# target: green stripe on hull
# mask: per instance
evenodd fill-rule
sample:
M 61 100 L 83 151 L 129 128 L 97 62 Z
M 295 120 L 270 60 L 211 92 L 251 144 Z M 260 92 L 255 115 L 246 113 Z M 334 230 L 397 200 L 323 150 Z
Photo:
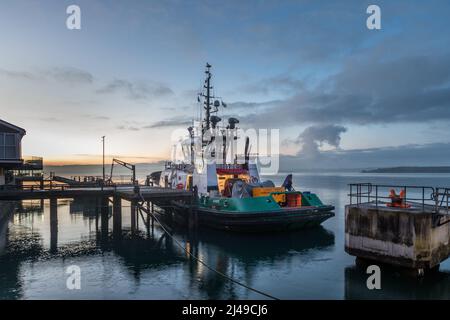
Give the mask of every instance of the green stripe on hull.
M 210 198 L 204 199 L 201 203 L 201 207 L 212 208 L 219 210 L 230 211 L 234 213 L 244 212 L 248 213 L 251 212 L 272 211 L 276 211 L 280 210 L 280 207 L 274 200 L 271 196 L 263 196 L 265 197 L 245 198 Z
M 270 212 L 283 211 L 291 208 L 282 207 L 277 203 L 271 195 L 267 196 L 242 198 L 229 198 L 221 197 L 213 198 L 205 197 L 200 200 L 200 207 L 214 209 L 226 212 L 237 213 Z M 302 207 L 315 207 L 319 208 L 324 206 L 316 194 L 305 192 L 302 196 Z

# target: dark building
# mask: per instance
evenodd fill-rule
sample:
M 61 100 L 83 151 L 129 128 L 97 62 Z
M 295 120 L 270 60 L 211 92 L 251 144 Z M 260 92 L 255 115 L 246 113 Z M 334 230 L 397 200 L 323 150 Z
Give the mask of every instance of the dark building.
M 17 170 L 21 168 L 23 164 L 21 141 L 26 132 L 24 129 L 0 119 L 0 185 L 3 185 L 9 182 L 13 179 L 12 170 Z

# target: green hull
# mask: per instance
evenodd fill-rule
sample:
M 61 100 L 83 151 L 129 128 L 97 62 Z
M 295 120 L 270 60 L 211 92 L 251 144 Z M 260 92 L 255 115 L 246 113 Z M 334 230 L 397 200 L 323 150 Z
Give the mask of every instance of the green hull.
M 200 225 L 218 229 L 243 232 L 266 232 L 295 230 L 316 227 L 326 220 L 334 216 L 332 210 L 335 208 L 331 206 L 325 206 L 319 209 L 315 208 L 302 208 L 291 210 L 276 211 L 268 212 L 237 213 L 216 210 L 207 208 L 198 208 L 198 220 Z
M 282 207 L 270 196 L 246 198 L 202 198 L 197 209 L 198 217 L 198 224 L 212 228 L 232 231 L 251 232 L 282 231 L 316 227 L 326 220 L 334 216 L 334 206 L 323 205 L 319 198 L 312 194 L 308 199 L 302 200 L 302 207 Z M 315 201 L 316 205 L 311 205 L 307 201 Z

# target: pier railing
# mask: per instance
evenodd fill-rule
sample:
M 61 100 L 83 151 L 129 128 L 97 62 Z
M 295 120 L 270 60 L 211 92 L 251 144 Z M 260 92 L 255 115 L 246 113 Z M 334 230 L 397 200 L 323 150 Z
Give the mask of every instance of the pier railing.
M 119 186 L 128 186 L 128 184 L 112 183 L 105 184 L 85 185 L 71 185 L 50 180 L 44 180 L 44 184 L 21 184 L 15 185 L 16 184 L 5 185 L 0 185 L 0 192 L 9 191 L 25 191 L 29 192 L 50 191 L 60 191 L 80 189 L 86 189 L 84 190 L 93 189 L 98 189 L 103 190 L 104 188 L 116 190 Z
M 397 192 L 403 191 L 403 196 L 402 198 L 405 203 L 413 203 L 415 208 L 420 207 L 423 209 L 421 210 L 430 209 L 436 212 L 441 212 L 443 210 L 449 213 L 450 188 L 438 188 L 426 186 L 404 185 L 386 185 L 366 183 L 356 183 L 354 184 L 349 184 L 350 191 L 348 195 L 350 199 L 350 205 L 357 205 L 370 203 L 378 207 L 380 205 L 385 205 L 391 202 L 390 190 Z
M 438 209 L 441 208 L 445 210 L 446 210 L 447 215 L 449 212 L 449 204 L 450 192 L 450 188 L 436 188 L 435 195 L 435 200 L 436 204 L 435 204 Z
M 58 184 L 50 182 L 43 185 L 44 186 L 34 184 L 20 185 L 4 185 L 0 186 L 0 191 L 30 191 L 55 190 L 55 191 L 59 190 L 63 191 L 69 189 L 73 188 L 72 187 L 66 184 Z

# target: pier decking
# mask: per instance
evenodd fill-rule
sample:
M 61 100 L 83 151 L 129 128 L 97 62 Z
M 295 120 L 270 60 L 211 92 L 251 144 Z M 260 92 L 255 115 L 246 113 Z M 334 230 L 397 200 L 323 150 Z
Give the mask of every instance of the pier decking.
M 35 188 L 8 188 L 0 190 L 0 201 L 22 200 L 45 199 L 55 198 L 58 199 L 84 197 L 112 197 L 116 196 L 128 201 L 138 200 L 142 200 L 142 198 L 146 201 L 159 200 L 164 199 L 169 200 L 188 199 L 192 198 L 192 192 L 184 190 L 168 189 L 158 187 L 144 186 L 138 186 L 139 193 L 136 193 L 135 186 L 116 186 L 94 187 L 72 187 L 64 185 L 60 185 L 45 189 Z
M 44 199 L 49 199 L 50 211 L 50 245 L 51 251 L 57 249 L 58 229 L 58 199 L 77 199 L 90 198 L 94 201 L 96 213 L 100 218 L 101 226 L 104 235 L 107 233 L 110 217 L 113 221 L 113 235 L 118 238 L 122 238 L 122 200 L 129 201 L 131 213 L 130 216 L 131 234 L 135 234 L 139 227 L 139 219 L 142 218 L 148 232 L 153 229 L 154 221 L 155 206 L 162 208 L 164 213 L 171 217 L 170 205 L 172 201 L 183 200 L 189 204 L 192 200 L 194 196 L 192 192 L 185 190 L 169 189 L 157 187 L 138 185 L 112 185 L 92 187 L 85 185 L 82 187 L 75 187 L 65 184 L 59 184 L 55 185 L 51 183 L 49 185 L 29 186 L 24 185 L 3 187 L 0 191 L 0 203 L 10 201 L 33 200 L 40 200 L 42 208 Z M 193 210 L 186 211 L 186 217 L 189 221 L 189 227 L 192 227 L 194 222 Z M 111 202 L 112 204 L 112 214 L 111 216 L 109 208 Z

